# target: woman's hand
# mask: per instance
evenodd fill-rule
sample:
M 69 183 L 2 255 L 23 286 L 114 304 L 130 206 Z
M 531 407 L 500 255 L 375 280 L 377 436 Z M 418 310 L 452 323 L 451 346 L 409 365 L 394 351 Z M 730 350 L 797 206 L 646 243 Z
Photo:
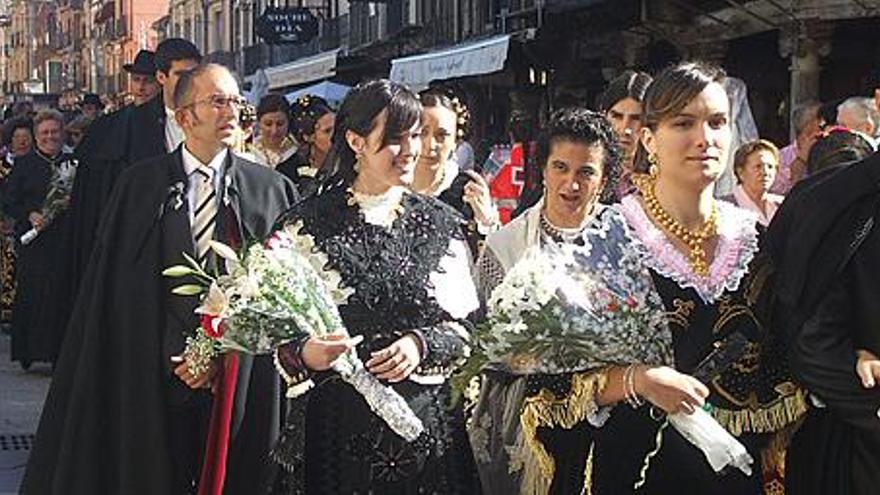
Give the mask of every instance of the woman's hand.
M 409 334 L 400 338 L 387 347 L 371 354 L 371 359 L 366 362 L 367 369 L 378 378 L 394 383 L 403 381 L 417 368 L 421 361 L 420 343 L 415 335 Z
M 352 349 L 363 340 L 363 336 L 350 337 L 344 333 L 334 333 L 323 337 L 310 337 L 305 343 L 302 348 L 301 355 L 303 362 L 308 369 L 312 371 L 323 371 L 328 370 L 337 359 L 343 354 Z
M 641 366 L 635 372 L 634 380 L 635 392 L 666 412 L 670 414 L 681 412 L 691 414 L 697 407 L 702 407 L 709 392 L 708 388 L 698 380 L 688 375 L 679 372 L 672 368 L 664 366 L 653 367 Z
M 880 359 L 875 355 L 869 351 L 860 349 L 856 351 L 857 357 L 856 372 L 865 388 L 873 388 L 878 380 L 880 380 Z
M 472 207 L 474 214 L 475 220 L 483 226 L 488 227 L 493 225 L 498 222 L 499 216 L 491 197 L 489 187 L 484 178 L 479 173 L 469 170 L 464 172 L 472 179 L 464 187 L 463 201 Z
M 208 388 L 212 383 L 214 378 L 219 370 L 219 365 L 216 360 L 212 361 L 206 370 L 201 374 L 193 373 L 184 355 L 171 356 L 171 361 L 175 366 L 173 371 L 175 375 L 189 387 L 193 389 Z
M 33 228 L 37 230 L 42 230 L 45 226 L 45 219 L 42 213 L 37 211 L 34 211 L 29 214 L 28 218 Z

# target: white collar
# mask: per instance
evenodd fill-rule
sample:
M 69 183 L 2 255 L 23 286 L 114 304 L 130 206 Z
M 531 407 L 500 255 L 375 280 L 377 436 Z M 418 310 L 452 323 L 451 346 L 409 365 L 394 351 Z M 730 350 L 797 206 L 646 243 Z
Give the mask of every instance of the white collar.
M 350 195 L 351 199 L 359 208 L 364 217 L 365 221 L 370 224 L 386 228 L 390 227 L 402 211 L 402 207 L 401 203 L 404 195 L 408 190 L 400 186 L 393 186 L 385 192 L 377 195 L 371 195 L 354 191 L 350 188 Z
M 198 169 L 203 167 L 207 167 L 214 171 L 215 174 L 221 170 L 221 168 L 225 161 L 229 152 L 225 147 L 213 157 L 209 163 L 205 164 L 203 163 L 190 152 L 189 152 L 185 142 L 181 147 L 181 152 L 184 170 L 187 176 L 190 175 Z
M 165 106 L 165 111 L 168 118 L 174 120 L 175 110 Z

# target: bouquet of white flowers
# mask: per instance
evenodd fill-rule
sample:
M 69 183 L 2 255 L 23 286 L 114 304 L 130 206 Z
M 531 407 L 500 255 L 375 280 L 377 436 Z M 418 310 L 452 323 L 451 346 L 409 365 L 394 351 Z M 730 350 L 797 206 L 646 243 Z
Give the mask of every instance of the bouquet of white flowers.
M 625 227 L 618 218 L 586 234 L 587 246 L 548 244 L 530 247 L 493 291 L 488 302 L 488 321 L 477 332 L 470 365 L 487 366 L 517 374 L 552 374 L 583 371 L 613 364 L 637 362 L 660 365 L 672 363 L 672 337 L 666 322 L 663 305 L 650 276 L 641 263 L 641 252 L 627 237 Z
M 78 161 L 74 159 L 70 159 L 52 168 L 49 184 L 49 189 L 41 207 L 45 222 L 44 228 L 50 224 L 62 213 L 69 207 L 76 169 L 78 165 Z M 19 240 L 22 245 L 27 245 L 34 241 L 40 234 L 40 230 L 32 228 L 20 236 Z
M 487 367 L 515 374 L 558 374 L 584 371 L 612 365 L 643 364 L 673 366 L 672 336 L 666 320 L 666 312 L 652 278 L 643 261 L 647 254 L 643 247 L 630 233 L 623 217 L 609 212 L 584 232 L 584 246 L 548 242 L 529 248 L 493 291 L 488 302 L 488 321 L 475 332 L 472 355 L 455 382 L 459 388 Z M 670 423 L 705 453 L 716 472 L 729 464 L 748 472 L 751 459 L 743 446 L 702 410 L 697 415 L 677 414 L 669 417 Z
M 348 299 L 351 290 L 340 288 L 340 274 L 327 268 L 327 257 L 315 248 L 311 236 L 299 233 L 299 225 L 292 225 L 274 234 L 266 243 L 252 245 L 241 258 L 229 246 L 216 242 L 212 243 L 212 250 L 226 261 L 227 274 L 216 276 L 209 275 L 193 258 L 187 257 L 189 264 L 170 267 L 162 273 L 170 277 L 193 277 L 198 283 L 178 286 L 172 292 L 184 296 L 201 295 L 201 303 L 195 312 L 202 315 L 201 326 L 188 340 L 184 355 L 195 373 L 203 372 L 218 353 L 233 351 L 251 354 L 267 354 L 286 343 L 311 336 L 322 336 L 346 331 L 337 307 Z M 382 384 L 367 370 L 355 351 L 351 350 L 335 361 L 332 367 L 348 383 L 363 395 L 373 411 L 387 422 L 394 431 L 409 441 L 414 441 L 425 428 L 402 397 L 391 388 Z M 310 388 L 311 380 L 290 388 L 287 396 L 294 397 Z

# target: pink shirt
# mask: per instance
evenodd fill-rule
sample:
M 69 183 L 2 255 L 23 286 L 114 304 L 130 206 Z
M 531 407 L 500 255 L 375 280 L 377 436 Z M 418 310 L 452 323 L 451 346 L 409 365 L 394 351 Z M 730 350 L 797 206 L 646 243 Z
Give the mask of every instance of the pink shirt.
M 797 143 L 792 143 L 780 150 L 780 165 L 775 179 L 770 189 L 770 192 L 781 195 L 786 195 L 793 185 L 791 177 L 791 166 L 797 157 Z
M 766 213 L 750 198 L 743 188 L 739 183 L 733 191 L 733 195 L 737 206 L 751 211 L 757 214 L 759 223 L 765 227 L 769 225 L 779 206 L 784 199 L 784 196 L 770 193 L 765 193 L 764 200 L 766 207 Z

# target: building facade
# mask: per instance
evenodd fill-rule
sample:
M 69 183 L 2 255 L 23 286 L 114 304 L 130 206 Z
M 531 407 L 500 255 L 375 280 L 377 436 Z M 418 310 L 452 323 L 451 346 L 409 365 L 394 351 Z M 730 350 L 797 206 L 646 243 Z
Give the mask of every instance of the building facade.
M 158 37 L 151 24 L 168 12 L 169 0 L 14 0 L 7 3 L 8 26 L 3 28 L 6 45 L 4 56 L 6 76 L 5 85 L 6 92 L 23 93 L 59 93 L 64 91 L 91 92 L 113 95 L 126 93 L 129 81 L 121 66 L 133 59 L 140 48 L 155 48 Z

